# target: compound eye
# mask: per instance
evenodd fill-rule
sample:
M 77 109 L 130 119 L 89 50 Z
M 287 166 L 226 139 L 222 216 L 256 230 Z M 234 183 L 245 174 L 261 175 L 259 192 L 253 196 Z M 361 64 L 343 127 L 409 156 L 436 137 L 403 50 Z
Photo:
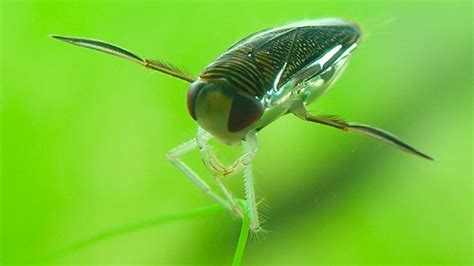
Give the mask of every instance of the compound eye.
M 242 130 L 246 128 L 258 120 L 263 114 L 264 107 L 260 102 L 255 99 L 251 97 L 238 94 L 235 94 L 233 97 L 231 109 L 229 115 L 227 127 L 228 127 L 229 132 L 237 132 Z
M 204 83 L 198 82 L 200 83 L 195 83 L 197 82 L 191 84 L 187 92 L 187 108 L 189 113 L 194 120 L 197 120 L 195 113 L 195 104 L 197 97 L 197 96 L 200 91 L 200 90 L 204 85 Z

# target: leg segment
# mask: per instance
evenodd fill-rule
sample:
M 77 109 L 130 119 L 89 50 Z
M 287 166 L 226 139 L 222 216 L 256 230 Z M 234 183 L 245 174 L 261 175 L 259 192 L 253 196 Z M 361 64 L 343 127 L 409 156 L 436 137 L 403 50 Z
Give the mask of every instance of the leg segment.
M 258 148 L 258 144 L 257 139 L 256 132 L 252 131 L 253 132 L 249 132 L 244 143 L 244 154 L 241 158 L 240 161 L 243 166 L 244 170 L 244 179 L 245 193 L 248 209 L 249 207 L 250 226 L 253 231 L 259 231 L 260 227 L 260 223 L 258 215 L 257 204 L 255 195 L 253 175 L 252 168 L 251 164 L 254 158 Z
M 336 116 L 315 116 L 310 114 L 302 102 L 300 102 L 291 109 L 292 113 L 298 117 L 307 121 L 318 123 L 337 128 L 346 131 L 354 132 L 374 138 L 381 140 L 398 148 L 405 151 L 430 160 L 434 160 L 433 158 L 419 151 L 413 147 L 409 145 L 400 139 L 396 136 L 390 133 L 380 129 L 366 125 L 359 124 L 355 123 L 347 122 L 341 119 Z
M 205 165 L 212 174 L 215 175 L 223 174 L 226 172 L 226 168 L 216 157 L 208 143 L 209 140 L 212 139 L 212 135 L 200 127 L 199 126 L 196 138 L 197 142 L 201 155 L 202 160 Z
M 235 162 L 228 166 L 225 166 L 217 157 L 212 150 L 212 148 L 208 145 L 208 141 L 213 137 L 209 133 L 200 128 L 199 128 L 197 137 L 198 141 L 198 145 L 201 153 L 201 157 L 205 165 L 211 173 L 224 176 L 228 176 L 236 172 L 240 171 L 243 167 L 245 162 L 253 159 L 252 154 L 248 152 L 244 152 L 244 154 L 238 158 Z
M 220 175 L 224 175 L 227 171 L 225 166 L 220 162 L 212 151 L 211 147 L 209 146 L 208 141 L 213 137 L 207 132 L 199 127 L 196 139 L 197 144 L 201 153 L 201 158 L 204 164 L 208 169 L 211 173 L 220 190 L 225 196 L 230 203 L 231 208 L 235 212 L 241 217 L 243 217 L 243 213 L 239 206 L 236 202 L 232 194 L 225 186 L 220 179 Z
M 258 215 L 257 204 L 255 194 L 252 168 L 251 164 L 254 158 L 258 148 L 258 143 L 256 133 L 255 131 L 249 132 L 243 145 L 243 154 L 230 166 L 224 166 L 217 158 L 210 147 L 207 142 L 212 136 L 202 129 L 199 129 L 197 139 L 198 145 L 201 152 L 202 159 L 207 168 L 212 172 L 220 188 L 230 202 L 231 202 L 233 210 L 238 209 L 240 212 L 240 207 L 236 204 L 235 200 L 229 191 L 225 187 L 219 179 L 219 174 L 224 176 L 229 175 L 243 168 L 244 176 L 245 195 L 249 211 L 251 227 L 253 231 L 258 231 L 260 228 L 260 223 Z
M 196 185 L 206 194 L 208 195 L 227 209 L 231 211 L 235 211 L 228 202 L 223 199 L 219 195 L 212 191 L 208 184 L 203 180 L 191 169 L 183 162 L 178 158 L 186 153 L 191 151 L 198 147 L 196 139 L 193 139 L 189 141 L 174 149 L 167 153 L 167 157 L 173 165 L 175 165 L 182 172 Z

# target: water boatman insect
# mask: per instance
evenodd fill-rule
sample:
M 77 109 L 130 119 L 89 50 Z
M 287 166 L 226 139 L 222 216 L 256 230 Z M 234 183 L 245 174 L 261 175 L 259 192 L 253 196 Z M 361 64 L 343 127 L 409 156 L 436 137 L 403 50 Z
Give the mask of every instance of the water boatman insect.
M 97 50 L 127 59 L 146 67 L 172 76 L 190 83 L 187 95 L 187 108 L 191 116 L 198 124 L 197 134 L 195 138 L 170 151 L 167 155 L 168 159 L 205 193 L 237 216 L 243 217 L 243 211 L 232 194 L 221 182 L 221 178 L 243 169 L 246 202 L 252 230 L 257 231 L 261 228 L 253 185 L 252 162 L 257 152 L 257 133 L 269 124 L 285 114 L 292 114 L 303 120 L 317 123 L 347 131 L 360 133 L 364 135 L 382 140 L 410 153 L 432 160 L 431 157 L 417 150 L 390 133 L 370 126 L 347 122 L 335 116 L 309 114 L 306 107 L 329 89 L 343 69 L 359 41 L 361 32 L 357 25 L 340 19 L 322 19 L 303 21 L 260 31 L 251 35 L 236 43 L 210 64 L 196 78 L 186 73 L 174 65 L 154 60 L 144 59 L 124 49 L 102 41 L 80 38 L 57 36 L 52 37 L 72 44 Z M 203 162 L 217 183 L 220 193 L 211 190 L 210 186 L 180 159 L 182 155 L 198 148 Z M 243 153 L 232 165 L 224 165 L 215 155 L 208 142 L 214 137 L 226 145 L 243 145 Z

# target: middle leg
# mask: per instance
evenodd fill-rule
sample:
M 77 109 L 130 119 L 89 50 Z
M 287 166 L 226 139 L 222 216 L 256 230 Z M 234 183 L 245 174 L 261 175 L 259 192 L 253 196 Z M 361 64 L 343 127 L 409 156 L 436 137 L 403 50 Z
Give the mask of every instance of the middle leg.
M 226 166 L 218 160 L 207 141 L 213 137 L 203 129 L 199 129 L 197 137 L 198 146 L 201 152 L 202 160 L 206 166 L 213 175 L 217 183 L 222 191 L 226 196 L 233 206 L 233 208 L 237 208 L 240 209 L 234 198 L 221 181 L 219 177 L 229 175 L 243 169 L 244 175 L 245 195 L 250 218 L 251 227 L 253 231 L 260 231 L 260 222 L 258 214 L 257 205 L 255 194 L 252 168 L 251 164 L 256 154 L 258 147 L 256 132 L 252 131 L 248 133 L 243 144 L 243 153 L 234 163 L 229 166 Z
M 202 179 L 190 168 L 182 161 L 179 159 L 182 155 L 194 149 L 198 146 L 196 139 L 194 139 L 189 141 L 167 153 L 167 157 L 173 165 L 174 165 L 184 174 L 206 194 L 208 195 L 227 209 L 235 213 L 240 217 L 243 217 L 243 214 L 240 208 L 236 208 L 237 204 L 236 204 L 232 197 L 232 201 L 226 196 L 228 199 L 227 201 L 223 199 L 220 195 L 212 191 L 208 184 Z

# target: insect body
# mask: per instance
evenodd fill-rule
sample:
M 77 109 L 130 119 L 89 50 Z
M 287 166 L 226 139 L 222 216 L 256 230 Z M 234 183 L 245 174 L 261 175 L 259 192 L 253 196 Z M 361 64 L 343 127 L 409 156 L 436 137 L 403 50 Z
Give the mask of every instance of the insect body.
M 317 116 L 309 113 L 305 107 L 315 100 L 331 86 L 346 64 L 348 59 L 360 40 L 360 30 L 355 24 L 336 19 L 304 21 L 261 31 L 251 35 L 236 43 L 203 70 L 196 79 L 170 64 L 141 58 L 133 53 L 105 42 L 87 39 L 56 36 L 51 37 L 77 45 L 94 49 L 125 58 L 147 67 L 170 75 L 191 83 L 187 95 L 187 107 L 191 116 L 199 125 L 196 137 L 168 153 L 169 160 L 203 191 L 226 208 L 242 218 L 243 210 L 238 206 L 234 197 L 221 181 L 221 177 L 229 175 L 243 169 L 246 198 L 252 229 L 258 231 L 260 226 L 253 184 L 252 161 L 257 151 L 257 132 L 281 116 L 287 114 L 293 114 L 304 120 L 322 124 L 380 139 L 401 149 L 428 159 L 433 159 L 415 149 L 388 132 L 365 125 L 346 122 L 334 116 Z M 209 170 L 220 189 L 220 193 L 213 192 L 209 185 L 179 159 L 181 155 L 197 148 L 200 152 L 203 162 Z M 213 137 L 228 145 L 243 145 L 243 153 L 233 164 L 226 166 L 215 156 L 208 142 Z

